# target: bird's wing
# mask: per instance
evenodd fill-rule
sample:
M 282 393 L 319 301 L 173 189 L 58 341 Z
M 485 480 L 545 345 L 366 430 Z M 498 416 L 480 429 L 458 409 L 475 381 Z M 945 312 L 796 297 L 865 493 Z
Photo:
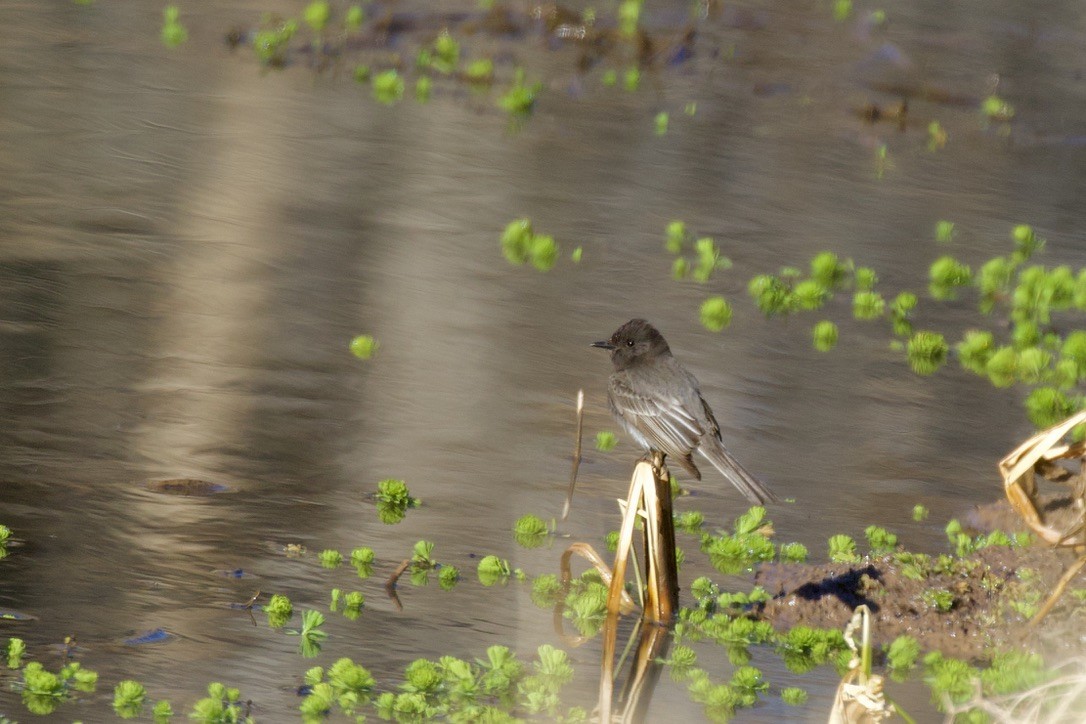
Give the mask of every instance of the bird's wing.
M 686 456 L 696 447 L 705 431 L 699 422 L 679 399 L 672 399 L 668 397 L 635 392 L 628 375 L 619 372 L 612 375 L 610 387 L 611 403 L 624 420 L 644 436 L 651 446 L 674 457 Z

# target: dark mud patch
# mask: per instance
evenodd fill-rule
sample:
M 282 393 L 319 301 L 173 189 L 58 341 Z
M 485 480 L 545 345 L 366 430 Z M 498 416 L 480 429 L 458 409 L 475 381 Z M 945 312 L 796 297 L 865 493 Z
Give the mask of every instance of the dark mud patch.
M 941 566 L 934 556 L 918 580 L 915 564 L 905 565 L 900 554 L 869 558 L 858 564 L 770 564 L 761 568 L 755 580 L 774 597 L 766 603 L 761 615 L 782 632 L 797 625 L 844 629 L 857 605 L 866 604 L 872 612 L 874 644 L 887 645 L 902 634 L 916 638 L 924 650 L 938 650 L 949 656 L 972 660 L 987 660 L 996 648 L 1037 643 L 1035 638 L 1058 639 L 1066 647 L 1084 648 L 1080 637 L 1053 636 L 1053 631 L 1076 631 L 1083 607 L 1069 592 L 1036 633 L 1027 635 L 1026 623 L 1031 609 L 1043 602 L 1073 556 L 1037 545 L 1024 548 L 990 546 L 964 558 L 944 559 Z M 1068 589 L 1086 586 L 1086 576 L 1079 576 Z

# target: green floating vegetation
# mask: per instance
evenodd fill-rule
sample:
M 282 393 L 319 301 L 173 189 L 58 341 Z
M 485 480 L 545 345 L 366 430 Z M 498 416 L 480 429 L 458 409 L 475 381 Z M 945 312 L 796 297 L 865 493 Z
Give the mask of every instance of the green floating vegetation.
M 538 82 L 529 84 L 525 80 L 525 74 L 523 68 L 516 68 L 513 84 L 498 100 L 499 107 L 511 114 L 517 116 L 526 116 L 532 112 L 539 93 L 542 89 L 542 83 Z
M 640 85 L 641 74 L 639 68 L 635 66 L 631 66 L 624 71 L 623 78 L 623 83 L 624 87 L 627 92 L 633 92 L 637 91 Z
M 371 82 L 372 92 L 375 99 L 383 104 L 390 105 L 402 99 L 405 88 L 405 82 L 396 69 L 388 69 L 372 76 Z
M 228 687 L 218 682 L 214 682 L 208 685 L 207 692 L 208 696 L 201 699 L 195 703 L 192 710 L 189 714 L 189 718 L 202 724 L 236 724 L 240 722 L 250 723 L 254 720 L 243 712 L 239 688 Z
M 83 668 L 79 662 L 66 663 L 57 674 L 47 670 L 40 662 L 30 661 L 22 667 L 21 678 L 13 683 L 13 687 L 20 691 L 23 703 L 32 714 L 47 715 L 54 712 L 77 692 L 89 693 L 95 690 L 98 677 L 97 673 Z M 16 639 L 9 641 L 8 656 L 10 665 L 13 643 Z
M 325 0 L 315 0 L 307 5 L 303 12 L 303 19 L 310 28 L 319 34 L 325 29 L 331 16 L 331 9 L 329 3 Z
M 837 534 L 830 537 L 828 542 L 829 554 L 829 559 L 834 562 L 841 563 L 859 563 L 861 559 L 857 551 L 856 541 L 850 536 L 843 534 Z
M 617 444 L 617 438 L 614 432 L 607 430 L 597 432 L 595 443 L 596 449 L 601 452 L 608 452 L 614 449 Z
M 477 574 L 480 581 L 483 585 L 487 587 L 506 582 L 513 573 L 508 561 L 495 555 L 487 555 L 480 560 L 477 569 Z
M 137 718 L 142 714 L 147 695 L 145 687 L 137 681 L 131 680 L 123 680 L 116 685 L 114 689 L 113 707 L 116 714 L 123 719 L 130 719 Z
M 355 569 L 359 578 L 364 579 L 369 578 L 372 574 L 372 569 L 375 558 L 375 554 L 372 548 L 366 547 L 359 547 L 352 550 L 350 557 L 350 563 Z
M 363 9 L 360 5 L 353 5 L 348 8 L 344 20 L 344 25 L 348 32 L 357 32 L 361 27 L 365 21 L 365 13 Z
M 163 11 L 163 25 L 161 29 L 161 39 L 164 45 L 171 48 L 175 48 L 186 42 L 188 36 L 186 28 L 180 21 L 180 11 L 178 7 L 173 5 L 167 5 Z
M 318 557 L 322 567 L 330 569 L 335 569 L 342 565 L 344 559 L 342 555 L 338 550 L 329 549 L 321 551 Z
M 815 324 L 812 330 L 813 346 L 819 351 L 826 352 L 832 350 L 837 344 L 839 333 L 837 325 L 830 321 L 824 320 Z
M 892 533 L 881 527 L 874 525 L 870 525 L 865 529 L 865 533 L 872 555 L 879 555 L 891 553 L 896 549 L 898 541 L 897 535 Z
M 803 706 L 808 701 L 808 694 L 806 690 L 798 687 L 786 687 L 781 689 L 781 698 L 784 703 L 790 706 Z
M 998 96 L 993 94 L 982 100 L 980 109 L 982 114 L 990 121 L 1004 122 L 1009 121 L 1014 118 L 1015 112 L 1014 107 L 1004 99 Z
M 287 596 L 279 594 L 274 594 L 271 598 L 268 604 L 263 607 L 268 619 L 269 626 L 273 628 L 283 628 L 293 615 L 293 604 Z
M 805 563 L 808 557 L 809 552 L 806 546 L 797 542 L 782 544 L 779 549 L 779 557 L 782 562 L 795 563 Z
M 908 341 L 906 349 L 909 364 L 913 371 L 920 375 L 929 375 L 934 373 L 945 363 L 949 348 L 947 343 L 942 334 L 928 331 L 921 331 L 915 333 Z
M 659 136 L 667 135 L 669 123 L 669 113 L 665 111 L 660 111 L 654 118 L 655 133 Z
M 304 658 L 313 658 L 319 655 L 324 641 L 329 635 L 320 628 L 325 622 L 325 616 L 318 611 L 310 609 L 303 612 L 302 617 L 302 628 L 298 630 L 289 630 L 285 633 L 299 636 L 299 651 Z
M 416 80 L 415 89 L 415 98 L 420 103 L 428 102 L 431 96 L 432 90 L 432 80 L 427 76 L 421 76 Z
M 731 307 L 723 296 L 713 296 L 706 299 L 701 305 L 700 316 L 702 325 L 708 330 L 714 332 L 720 332 L 730 325 L 733 313 Z
M 947 220 L 940 220 L 936 222 L 935 231 L 935 240 L 941 243 L 949 243 L 953 241 L 956 231 L 954 222 Z
M 765 532 L 772 527 L 766 517 L 766 509 L 761 506 L 754 506 L 734 521 L 734 534 L 723 534 L 716 536 L 705 533 L 701 540 L 701 550 L 707 554 L 713 566 L 722 573 L 732 574 L 751 569 L 755 563 L 772 560 L 776 554 L 776 548 Z
M 253 49 L 259 61 L 266 66 L 275 67 L 282 67 L 286 62 L 287 49 L 290 41 L 297 30 L 297 22 L 292 19 L 280 19 L 270 15 L 265 18 L 264 25 L 253 35 Z
M 352 354 L 360 359 L 367 360 L 371 358 L 377 351 L 379 344 L 373 336 L 366 334 L 355 336 L 351 341 L 349 347 Z
M 973 280 L 973 274 L 969 266 L 956 260 L 952 256 L 946 255 L 933 262 L 929 270 L 929 293 L 933 298 L 943 301 L 956 299 L 958 288 L 969 286 Z
M 411 495 L 407 485 L 404 481 L 396 479 L 386 479 L 378 483 L 375 499 L 379 520 L 388 525 L 397 524 L 403 520 L 408 509 L 416 508 L 421 505 L 421 501 Z
M 356 717 L 361 715 L 361 709 L 370 703 L 376 688 L 376 681 L 369 671 L 349 658 L 344 657 L 338 660 L 326 670 L 319 666 L 310 668 L 305 674 L 305 682 L 310 690 L 299 707 L 304 722 L 319 722 L 336 710 L 348 717 Z
M 929 515 L 929 510 L 923 504 L 916 504 L 912 511 L 912 517 L 914 521 L 921 522 L 927 519 Z
M 514 538 L 519 545 L 526 548 L 534 548 L 542 546 L 553 531 L 553 522 L 550 528 L 543 519 L 531 514 L 526 514 L 516 521 L 513 528 Z
M 510 263 L 520 265 L 530 262 L 538 271 L 549 271 L 557 261 L 559 251 L 556 243 L 552 236 L 535 234 L 530 219 L 522 218 L 509 223 L 504 230 L 500 240 L 503 254 Z

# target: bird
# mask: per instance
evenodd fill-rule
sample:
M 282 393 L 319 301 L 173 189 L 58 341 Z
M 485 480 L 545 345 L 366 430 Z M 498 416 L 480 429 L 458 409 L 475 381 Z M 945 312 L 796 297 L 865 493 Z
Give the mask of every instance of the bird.
M 608 399 L 611 413 L 622 428 L 646 450 L 662 453 L 670 457 L 698 481 L 702 475 L 692 459 L 695 451 L 702 455 L 754 505 L 779 500 L 778 496 L 752 475 L 731 455 L 722 442 L 719 426 L 709 405 L 702 396 L 697 379 L 673 355 L 668 344 L 659 331 L 644 319 L 633 319 L 621 326 L 607 340 L 591 343 L 593 347 L 609 350 L 614 370 L 609 378 Z

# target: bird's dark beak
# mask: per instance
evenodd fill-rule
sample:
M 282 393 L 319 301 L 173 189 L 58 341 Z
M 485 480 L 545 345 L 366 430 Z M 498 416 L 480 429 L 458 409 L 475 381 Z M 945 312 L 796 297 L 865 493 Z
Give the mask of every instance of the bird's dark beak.
M 589 346 L 603 349 L 610 350 L 614 350 L 615 346 L 608 341 L 600 341 L 594 342 Z

